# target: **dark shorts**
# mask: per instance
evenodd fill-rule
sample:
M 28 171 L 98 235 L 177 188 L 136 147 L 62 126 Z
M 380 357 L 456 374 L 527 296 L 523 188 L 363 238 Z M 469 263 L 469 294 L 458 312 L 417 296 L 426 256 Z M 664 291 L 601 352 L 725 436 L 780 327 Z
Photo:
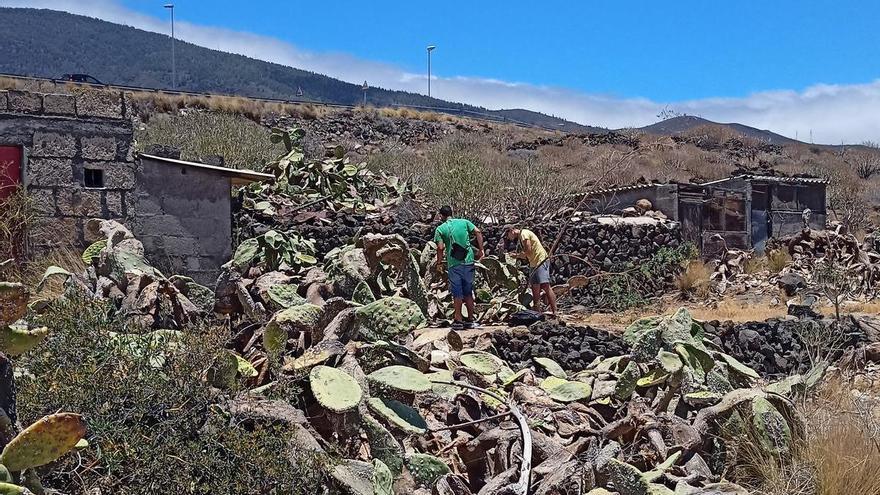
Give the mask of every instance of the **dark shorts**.
M 529 281 L 530 285 L 538 285 L 548 283 L 550 283 L 550 261 L 551 260 L 547 259 L 537 267 L 532 269 L 529 276 Z
M 448 276 L 451 294 L 454 298 L 459 299 L 472 296 L 474 287 L 474 274 L 475 272 L 473 264 L 463 264 L 448 268 Z

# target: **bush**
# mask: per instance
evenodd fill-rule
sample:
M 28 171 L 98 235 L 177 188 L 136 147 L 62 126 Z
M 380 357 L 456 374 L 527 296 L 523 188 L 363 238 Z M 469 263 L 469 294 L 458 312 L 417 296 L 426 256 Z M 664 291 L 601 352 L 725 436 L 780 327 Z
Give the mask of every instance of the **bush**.
M 792 259 L 789 253 L 782 249 L 777 249 L 769 252 L 766 257 L 766 265 L 769 271 L 774 274 L 778 274 L 787 266 L 791 263 Z
M 84 493 L 98 487 L 105 493 L 141 495 L 161 493 L 226 494 L 309 494 L 321 492 L 323 459 L 290 450 L 286 428 L 239 424 L 228 419 L 214 404 L 220 399 L 202 379 L 206 367 L 222 347 L 227 332 L 221 328 L 205 328 L 182 335 L 178 344 L 136 353 L 118 344 L 109 333 L 127 330 L 110 316 L 109 305 L 75 297 L 56 303 L 50 313 L 38 319 L 52 330 L 51 338 L 39 348 L 22 358 L 18 366 L 29 371 L 19 379 L 18 412 L 24 424 L 60 409 L 82 413 L 87 421 L 90 446 L 74 456 L 66 456 L 44 473 L 44 484 L 68 493 Z
M 281 154 L 284 150 L 280 144 L 271 144 L 269 140 L 270 130 L 239 115 L 213 112 L 190 111 L 183 114 L 161 114 L 153 116 L 145 128 L 136 131 L 137 148 L 142 151 L 152 144 L 170 146 L 181 150 L 181 158 L 185 160 L 200 161 L 212 155 L 218 155 L 224 158 L 226 167 L 261 170 L 266 163 Z

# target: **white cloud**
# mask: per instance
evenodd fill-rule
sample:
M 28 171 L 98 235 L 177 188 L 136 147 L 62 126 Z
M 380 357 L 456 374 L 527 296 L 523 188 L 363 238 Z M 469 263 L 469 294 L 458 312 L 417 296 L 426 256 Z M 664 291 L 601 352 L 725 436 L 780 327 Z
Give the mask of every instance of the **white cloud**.
M 672 102 L 657 102 L 642 98 L 622 98 L 584 93 L 562 88 L 510 82 L 487 78 L 458 76 L 439 77 L 432 81 L 432 93 L 440 98 L 492 108 L 526 108 L 562 117 L 585 124 L 614 128 L 646 125 L 657 121 L 656 115 L 665 107 L 721 122 L 736 122 L 806 140 L 811 131 L 815 142 L 834 144 L 869 140 L 880 141 L 880 80 L 856 85 L 817 84 L 801 91 L 785 90 L 759 92 L 742 98 L 709 98 Z M 416 92 L 424 91 L 425 75 L 409 73 L 393 65 L 364 60 L 343 53 L 317 53 L 302 49 L 279 39 L 248 33 L 178 21 L 174 27 L 179 38 L 200 45 L 329 75 L 353 83 L 361 83 L 366 79 L 373 86 Z M 50 8 L 99 18 L 155 32 L 168 33 L 168 20 L 131 11 L 113 0 L 0 0 L 2 6 Z

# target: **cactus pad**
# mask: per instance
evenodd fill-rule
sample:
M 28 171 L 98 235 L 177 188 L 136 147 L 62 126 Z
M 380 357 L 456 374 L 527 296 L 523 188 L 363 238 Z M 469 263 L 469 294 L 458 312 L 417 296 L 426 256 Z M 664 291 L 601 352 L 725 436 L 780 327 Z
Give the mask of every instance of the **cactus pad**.
M 85 423 L 80 415 L 69 413 L 59 413 L 44 417 L 30 426 L 20 433 L 7 444 L 0 456 L 0 463 L 13 472 L 44 465 L 59 458 L 75 447 L 78 441 L 84 437 L 86 432 Z
M 548 395 L 556 401 L 566 403 L 589 399 L 592 394 L 592 389 L 590 385 L 586 383 L 575 381 L 566 381 L 548 390 Z
M 393 490 L 393 476 L 388 466 L 379 459 L 373 459 L 373 485 L 374 495 L 394 495 Z
M 285 349 L 287 340 L 301 332 L 310 333 L 318 322 L 323 312 L 320 307 L 309 303 L 288 308 L 276 313 L 266 326 L 263 336 L 264 349 L 273 354 L 282 353 Z
M 375 413 L 395 428 L 408 433 L 419 434 L 423 433 L 427 430 L 428 426 L 417 410 L 398 401 L 394 400 L 376 398 L 372 398 L 367 401 L 368 407 Z
M 102 239 L 93 243 L 85 249 L 81 256 L 83 263 L 88 266 L 92 264 L 92 260 L 99 255 L 102 250 L 107 246 L 107 239 Z
M 459 359 L 462 365 L 472 369 L 483 375 L 491 375 L 500 371 L 503 363 L 499 358 L 489 353 L 480 351 L 473 351 L 461 354 Z
M 364 305 L 366 305 L 376 301 L 376 299 L 372 291 L 372 290 L 366 282 L 362 280 L 355 286 L 354 291 L 352 297 L 352 301 Z
M 761 446 L 769 454 L 776 456 L 788 454 L 790 450 L 791 434 L 790 428 L 784 416 L 766 399 L 762 397 L 756 397 L 751 402 L 753 423 L 757 431 Z
M 387 297 L 355 309 L 356 318 L 361 334 L 368 340 L 372 341 L 379 340 L 391 340 L 420 328 L 426 324 L 426 319 L 418 305 L 411 300 L 399 297 Z
M 451 472 L 448 466 L 441 460 L 436 457 L 426 454 L 414 453 L 407 456 L 406 460 L 406 464 L 415 481 L 420 485 L 429 487 L 434 485 L 438 478 Z
M 624 369 L 619 378 L 615 389 L 614 396 L 621 400 L 628 400 L 630 397 L 637 387 L 637 383 L 640 377 L 640 371 L 637 364 L 633 361 L 630 361 Z
M 286 309 L 294 306 L 298 306 L 306 303 L 306 300 L 297 293 L 297 286 L 286 284 L 277 284 L 268 288 L 266 295 L 269 304 L 276 309 Z
M 0 352 L 13 357 L 18 356 L 34 348 L 46 338 L 48 334 L 48 329 L 44 327 L 29 330 L 25 326 L 17 325 L 6 326 L 0 327 Z
M 382 368 L 371 373 L 367 377 L 370 383 L 382 388 L 394 390 L 407 393 L 418 393 L 425 392 L 431 389 L 431 383 L 425 374 L 415 369 L 405 366 L 395 365 Z
M 336 413 L 342 413 L 354 409 L 360 404 L 362 397 L 362 391 L 356 380 L 350 375 L 338 369 L 326 366 L 321 365 L 313 367 L 309 375 L 309 379 L 312 392 L 318 402 L 325 408 Z
M 537 357 L 533 359 L 550 374 L 558 378 L 565 379 L 567 378 L 567 374 L 564 370 L 559 364 L 552 360 L 548 358 L 541 357 Z
M 13 481 L 11 474 L 8 469 L 4 466 L 0 464 L 0 482 L 7 483 L 12 483 Z
M 0 282 L 0 325 L 8 325 L 13 323 L 21 318 L 26 314 L 29 292 L 25 286 L 19 283 L 5 282 Z
M 32 495 L 32 492 L 28 490 L 24 487 L 5 482 L 0 482 L 0 495 Z
M 238 357 L 232 352 L 228 350 L 224 350 L 215 356 L 214 360 L 207 372 L 207 380 L 212 386 L 223 389 L 228 389 L 234 387 L 239 367 Z
M 305 350 L 302 355 L 294 360 L 287 363 L 283 366 L 283 370 L 291 372 L 308 371 L 313 367 L 318 365 L 323 364 L 333 357 L 342 355 L 346 352 L 344 346 L 339 340 L 323 341 Z
M 402 447 L 394 437 L 378 420 L 368 414 L 362 416 L 362 423 L 370 448 L 371 457 L 381 460 L 389 469 L 394 477 L 399 476 L 402 472 L 404 460 L 403 455 L 404 451 Z
M 732 356 L 721 352 L 716 352 L 715 354 L 721 357 L 724 362 L 729 366 L 729 368 L 740 374 L 750 378 L 756 379 L 761 378 L 756 371 L 742 363 Z
M 656 360 L 665 371 L 669 373 L 677 373 L 682 367 L 682 362 L 678 355 L 661 349 L 656 356 Z

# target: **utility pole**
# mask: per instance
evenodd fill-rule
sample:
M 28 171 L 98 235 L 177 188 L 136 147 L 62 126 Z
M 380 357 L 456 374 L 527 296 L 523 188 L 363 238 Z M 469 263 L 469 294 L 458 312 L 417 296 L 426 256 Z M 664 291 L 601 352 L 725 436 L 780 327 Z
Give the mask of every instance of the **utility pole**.
M 427 48 L 427 66 L 428 70 L 427 79 L 427 84 L 428 96 L 431 97 L 431 55 L 432 51 L 436 49 L 436 46 L 430 44 Z
M 363 93 L 363 106 L 366 107 L 367 103 L 367 91 L 369 87 L 366 80 L 365 80 L 362 87 Z
M 169 9 L 171 14 L 171 37 L 172 41 L 171 46 L 172 50 L 172 89 L 176 89 L 176 71 L 175 48 L 174 18 L 174 3 L 169 3 L 164 5 L 164 8 Z

